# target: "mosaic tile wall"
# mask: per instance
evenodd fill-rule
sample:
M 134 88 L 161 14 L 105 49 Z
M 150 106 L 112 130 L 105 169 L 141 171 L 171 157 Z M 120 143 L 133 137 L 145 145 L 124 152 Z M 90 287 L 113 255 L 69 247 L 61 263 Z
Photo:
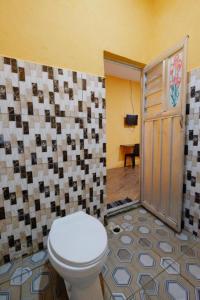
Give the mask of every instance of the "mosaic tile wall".
M 188 93 L 186 109 L 186 130 L 185 161 L 185 174 L 184 197 L 184 227 L 195 235 L 200 237 L 200 69 L 196 69 L 191 71 L 189 75 Z
M 6 262 L 12 259 L 38 250 L 46 246 L 48 232 L 54 219 L 77 210 L 83 210 L 103 220 L 105 213 L 104 199 L 105 195 L 106 171 L 105 109 L 105 83 L 104 78 L 57 68 L 35 64 L 1 56 L 0 61 L 0 263 Z

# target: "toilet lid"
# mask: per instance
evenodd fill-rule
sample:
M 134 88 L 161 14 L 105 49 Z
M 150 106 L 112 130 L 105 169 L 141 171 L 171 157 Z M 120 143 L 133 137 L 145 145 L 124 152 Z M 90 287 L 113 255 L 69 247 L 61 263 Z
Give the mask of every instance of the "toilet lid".
M 107 234 L 105 229 L 101 222 L 95 218 L 88 215 L 83 212 L 77 212 L 65 217 L 55 220 L 52 226 L 51 230 L 49 234 L 49 243 L 51 250 L 57 259 L 69 265 L 73 265 L 84 266 L 91 264 L 98 260 L 107 250 Z

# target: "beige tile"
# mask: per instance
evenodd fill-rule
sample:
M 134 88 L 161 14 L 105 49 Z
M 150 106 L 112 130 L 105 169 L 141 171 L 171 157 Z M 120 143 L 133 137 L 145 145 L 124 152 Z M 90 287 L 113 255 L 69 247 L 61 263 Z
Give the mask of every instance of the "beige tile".
M 181 275 L 194 286 L 200 286 L 200 255 L 196 248 L 192 248 L 188 250 L 187 255 L 186 254 L 184 255 L 179 259 L 176 262 L 180 264 Z
M 20 258 L 16 260 L 14 260 L 12 261 L 7 263 L 0 266 L 0 284 L 5 283 L 3 282 L 9 281 L 12 276 L 16 274 L 15 273 L 16 269 L 21 267 L 22 265 L 22 259 Z
M 54 295 L 52 286 L 53 282 L 53 274 L 49 269 L 47 265 L 44 265 L 31 271 L 32 275 L 32 276 L 27 279 L 22 285 L 21 290 L 21 300 L 26 299 L 37 300 L 35 299 L 49 300 L 54 299 Z
M 22 262 L 22 266 L 30 268 L 32 270 L 39 267 L 40 266 L 44 264 L 48 261 L 48 254 L 47 249 L 44 249 L 24 258 L 23 258 Z
M 20 285 L 10 285 L 10 283 L 11 282 L 8 281 L 4 282 L 4 283 L 0 285 L 0 300 L 1 298 L 4 299 L 17 300 L 21 300 Z
M 169 274 L 165 271 L 159 275 L 159 276 L 154 279 L 154 283 L 152 282 L 143 287 L 143 291 L 146 298 L 144 296 L 144 299 L 156 299 L 154 300 L 161 299 L 163 300 L 176 299 L 186 300 L 191 299 L 195 299 L 195 288 L 186 280 L 181 276 L 179 275 L 173 275 Z

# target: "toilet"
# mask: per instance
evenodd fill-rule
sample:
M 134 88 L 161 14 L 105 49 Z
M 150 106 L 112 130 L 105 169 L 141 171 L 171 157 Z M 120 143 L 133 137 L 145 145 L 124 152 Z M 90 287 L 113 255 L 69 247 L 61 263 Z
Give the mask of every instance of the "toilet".
M 99 274 L 107 258 L 108 250 L 108 242 L 106 230 L 99 220 L 81 211 L 80 211 L 55 220 L 52 225 L 48 238 L 47 246 L 49 255 L 49 259 L 52 265 L 64 280 L 68 294 L 69 300 L 102 300 L 103 298 L 102 290 L 100 285 Z

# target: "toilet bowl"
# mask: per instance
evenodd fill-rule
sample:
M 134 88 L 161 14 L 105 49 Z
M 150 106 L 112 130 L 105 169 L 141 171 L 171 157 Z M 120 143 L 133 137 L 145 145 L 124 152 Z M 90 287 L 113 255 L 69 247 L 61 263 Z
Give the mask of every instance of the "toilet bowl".
M 107 258 L 108 250 L 108 242 L 106 230 L 102 224 L 97 219 L 82 212 L 77 212 L 54 221 L 51 228 L 48 238 L 47 246 L 49 254 L 49 258 L 52 265 L 64 280 L 68 295 L 70 300 L 87 300 L 89 299 L 102 300 L 103 298 L 102 292 L 99 279 L 99 274 Z

